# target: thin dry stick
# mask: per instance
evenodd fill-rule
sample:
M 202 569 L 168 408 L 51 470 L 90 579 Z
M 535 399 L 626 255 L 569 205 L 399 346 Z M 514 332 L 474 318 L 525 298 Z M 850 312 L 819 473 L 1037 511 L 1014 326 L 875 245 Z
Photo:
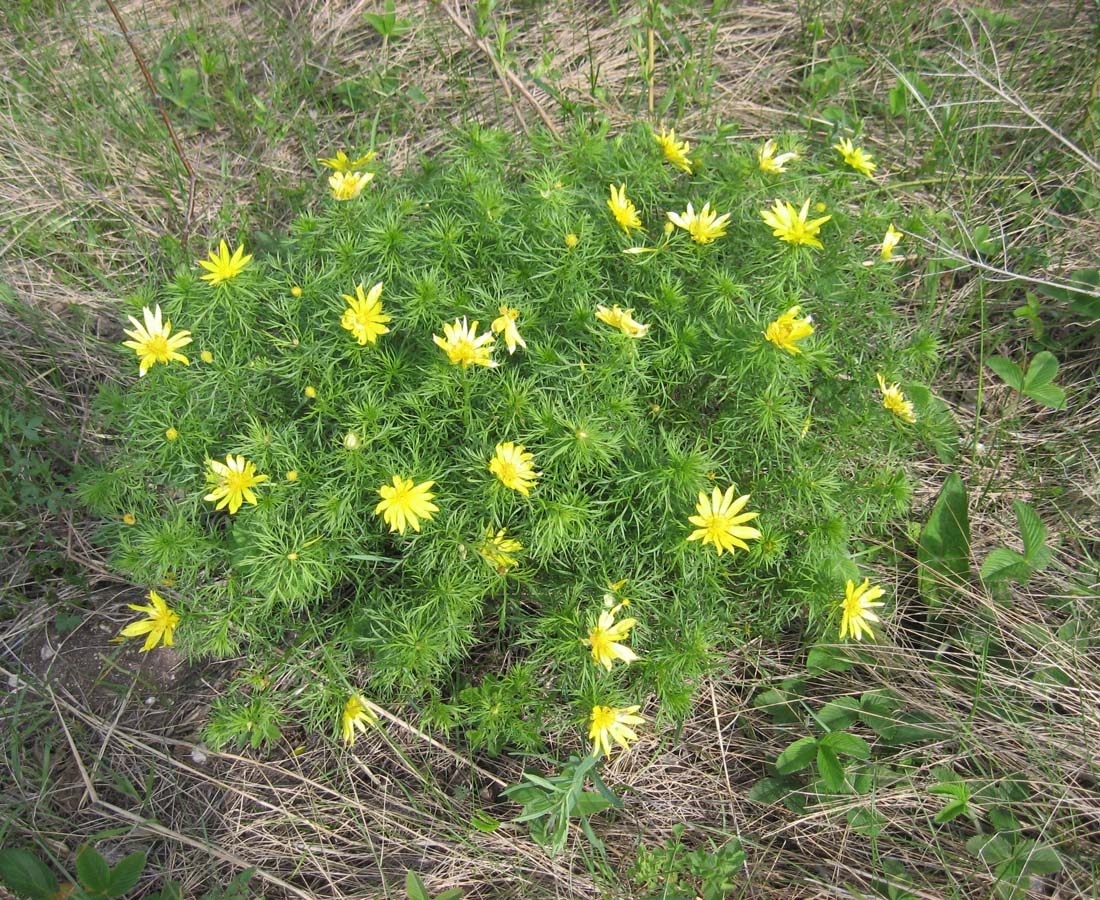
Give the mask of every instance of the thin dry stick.
M 486 55 L 497 74 L 504 84 L 510 100 L 512 98 L 507 86 L 510 81 L 536 112 L 547 128 L 557 140 L 561 138 L 559 130 L 542 107 L 517 76 L 509 69 L 500 64 L 487 44 L 475 34 L 466 21 L 445 2 L 440 5 L 445 13 L 474 46 Z M 526 125 L 517 108 L 516 112 L 521 125 L 526 131 Z
M 188 175 L 188 192 L 187 205 L 181 241 L 186 254 L 194 208 L 197 177 L 171 124 L 162 99 L 157 90 L 151 74 L 113 0 L 105 0 L 115 19 L 143 75 L 172 142 L 176 153 Z

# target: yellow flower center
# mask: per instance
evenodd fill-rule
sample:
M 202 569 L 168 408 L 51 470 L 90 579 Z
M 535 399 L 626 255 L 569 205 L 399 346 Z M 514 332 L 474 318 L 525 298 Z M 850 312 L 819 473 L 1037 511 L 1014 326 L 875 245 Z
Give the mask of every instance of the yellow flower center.
M 598 732 L 606 730 L 615 724 L 617 720 L 615 712 L 613 708 L 604 706 L 596 706 L 593 710 L 591 721 L 591 727 L 594 732 Z
M 497 463 L 497 467 L 499 478 L 507 485 L 519 480 L 519 473 L 516 466 L 511 460 L 498 458 Z
M 146 350 L 147 354 L 155 357 L 159 362 L 166 363 L 168 362 L 170 352 L 167 338 L 162 334 L 153 334 L 146 344 Z

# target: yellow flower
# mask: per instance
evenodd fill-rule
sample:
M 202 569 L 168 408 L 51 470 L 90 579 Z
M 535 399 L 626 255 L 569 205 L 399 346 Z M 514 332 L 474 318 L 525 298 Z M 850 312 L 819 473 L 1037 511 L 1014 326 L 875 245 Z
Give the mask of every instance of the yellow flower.
M 286 480 L 290 482 L 295 482 L 299 479 L 299 474 L 297 470 L 288 470 L 285 476 Z
M 412 479 L 407 479 L 395 474 L 392 478 L 392 485 L 384 485 L 377 489 L 382 499 L 375 508 L 375 513 L 382 515 L 391 532 L 397 531 L 403 536 L 408 525 L 416 532 L 420 533 L 420 519 L 429 520 L 433 518 L 431 514 L 440 508 L 431 502 L 435 495 L 429 491 L 436 482 L 428 481 L 415 485 Z
M 509 354 L 513 354 L 518 345 L 526 349 L 527 345 L 518 331 L 517 322 L 519 311 L 515 308 L 510 308 L 504 304 L 499 307 L 500 316 L 492 322 L 491 328 L 494 333 L 503 333 Z
M 384 323 L 391 321 L 392 317 L 382 313 L 381 297 L 383 289 L 383 282 L 377 282 L 366 295 L 361 284 L 356 287 L 356 296 L 342 295 L 350 307 L 344 311 L 340 325 L 351 332 L 361 347 L 368 342 L 375 343 L 378 336 L 390 332 Z
M 163 646 L 174 646 L 173 632 L 180 622 L 180 618 L 155 591 L 150 590 L 148 597 L 151 602 L 148 606 L 128 604 L 129 609 L 146 614 L 146 618 L 132 623 L 123 628 L 117 640 L 143 635 L 148 635 L 141 652 L 152 650 L 163 641 Z
M 315 399 L 317 396 L 317 392 L 315 387 L 311 385 L 307 385 L 303 391 L 304 396 L 308 399 Z
M 574 233 L 571 232 L 566 234 L 565 239 L 565 244 L 568 249 L 572 249 L 576 247 L 579 241 L 578 236 Z
M 714 544 L 719 557 L 725 549 L 732 553 L 735 547 L 748 550 L 745 540 L 760 538 L 761 534 L 756 528 L 742 524 L 757 518 L 758 512 L 740 513 L 749 500 L 750 495 L 744 495 L 734 500 L 734 486 L 730 485 L 724 495 L 716 486 L 709 498 L 703 491 L 698 494 L 697 515 L 689 517 L 689 522 L 699 527 L 686 539 L 690 541 L 701 539 L 704 545 L 709 542 Z
M 354 745 L 356 737 L 356 732 L 365 733 L 368 725 L 373 726 L 378 724 L 378 717 L 369 707 L 364 697 L 357 693 L 351 695 L 344 707 L 342 716 L 341 731 L 343 739 L 348 746 Z
M 174 427 L 170 427 L 166 430 L 165 435 L 166 439 L 170 441 L 175 441 L 179 436 L 178 430 Z
M 864 149 L 855 147 L 849 138 L 841 138 L 837 144 L 833 145 L 834 149 L 841 153 L 844 162 L 851 167 L 870 178 L 876 166 L 871 157 Z
M 505 486 L 526 496 L 542 473 L 535 472 L 531 464 L 533 454 L 525 451 L 525 446 L 510 442 L 495 445 L 495 454 L 488 467 Z
M 323 165 L 339 173 L 345 173 L 357 170 L 374 159 L 377 154 L 374 150 L 352 161 L 344 151 L 337 151 L 335 158 L 320 158 L 318 161 Z
M 891 222 L 883 238 L 881 249 L 881 258 L 884 260 L 891 260 L 894 254 L 894 250 L 903 237 L 903 233 L 896 230 Z
M 136 518 L 134 514 L 130 513 L 125 513 L 122 518 L 123 523 L 128 526 L 132 526 L 136 524 Z
M 517 540 L 506 537 L 506 529 L 502 528 L 495 532 L 490 527 L 484 540 L 478 549 L 481 554 L 495 566 L 501 574 L 519 564 L 512 554 L 517 553 L 523 550 L 522 544 Z
M 637 655 L 629 648 L 619 642 L 628 638 L 631 630 L 638 622 L 633 618 L 626 618 L 616 622 L 614 618 L 626 603 L 624 602 L 609 608 L 605 608 L 600 614 L 596 626 L 590 629 L 588 636 L 584 641 L 591 649 L 592 656 L 595 662 L 610 672 L 614 660 L 618 659 L 628 664 L 638 659 Z M 613 599 L 607 594 L 607 600 Z
M 771 174 L 779 174 L 784 173 L 786 164 L 799 159 L 799 154 L 793 151 L 775 155 L 777 145 L 775 139 L 768 139 L 757 153 L 759 170 Z
M 689 174 L 693 172 L 687 155 L 690 150 L 689 144 L 685 141 L 677 142 L 674 128 L 666 131 L 653 135 L 668 161 Z
M 773 235 L 785 241 L 795 244 L 804 244 L 821 248 L 824 246 L 817 237 L 821 226 L 831 219 L 831 215 L 807 221 L 810 201 L 806 200 L 800 211 L 796 212 L 792 204 L 777 199 L 772 209 L 760 211 L 766 224 L 773 228 Z
M 884 595 L 884 591 L 878 586 L 870 587 L 869 579 L 865 579 L 858 587 L 849 579 L 846 584 L 846 594 L 841 606 L 842 612 L 839 639 L 844 640 L 849 633 L 860 642 L 864 631 L 872 641 L 875 637 L 869 622 L 881 622 L 877 615 L 873 612 L 873 608 L 882 607 L 885 603 L 873 602 Z
M 597 756 L 601 751 L 609 758 L 611 753 L 610 738 L 620 745 L 624 750 L 629 751 L 629 741 L 637 740 L 638 736 L 629 726 L 642 724 L 647 720 L 635 714 L 641 706 L 636 705 L 624 708 L 614 708 L 597 705 L 592 710 L 588 737 L 594 742 L 593 753 Z
M 235 278 L 253 258 L 251 254 L 245 255 L 243 244 L 239 245 L 231 257 L 226 242 L 222 239 L 217 253 L 209 251 L 209 260 L 198 260 L 199 265 L 208 271 L 207 273 L 200 278 L 214 285 Z
M 726 235 L 725 226 L 731 214 L 725 214 L 719 217 L 716 212 L 711 212 L 709 203 L 705 204 L 702 210 L 696 214 L 690 201 L 684 213 L 668 212 L 668 218 L 672 223 L 688 231 L 691 235 L 694 241 L 700 244 L 709 244 L 717 238 Z
M 497 366 L 497 362 L 491 359 L 492 346 L 495 340 L 491 331 L 480 335 L 475 334 L 479 323 L 476 319 L 471 326 L 467 324 L 467 320 L 464 316 L 461 320 L 456 319 L 454 323 L 443 325 L 446 339 L 433 334 L 433 341 L 446 352 L 451 363 L 455 365 L 461 364 L 464 368 L 474 365 L 493 367 Z
M 205 350 L 200 353 L 200 358 L 202 362 L 208 364 L 213 363 L 214 359 L 213 354 L 209 351 Z
M 617 222 L 623 229 L 628 236 L 632 229 L 643 230 L 637 211 L 632 201 L 625 196 L 626 184 L 621 184 L 616 192 L 615 185 L 609 185 L 610 191 L 610 199 L 606 202 Z
M 328 182 L 332 191 L 333 198 L 338 201 L 345 201 L 358 198 L 366 186 L 374 177 L 374 173 L 363 173 L 356 171 L 350 172 L 336 172 L 329 177 Z
M 897 383 L 887 385 L 882 373 L 875 373 L 883 396 L 883 406 L 896 415 L 910 424 L 915 423 L 916 419 L 913 402 L 907 399 Z
M 297 285 L 291 286 L 290 292 L 293 297 L 297 298 L 301 297 L 303 293 L 303 289 Z
M 258 501 L 252 488 L 268 479 L 268 475 L 257 475 L 255 464 L 246 460 L 244 456 L 227 454 L 225 464 L 213 459 L 207 461 L 209 469 L 207 480 L 216 486 L 202 499 L 216 503 L 215 509 L 219 510 L 228 506 L 229 514 L 236 514 L 244 501 L 255 506 Z
M 144 326 L 131 316 L 127 316 L 134 328 L 124 333 L 133 339 L 123 342 L 123 346 L 133 349 L 140 359 L 139 376 L 143 377 L 154 364 L 158 363 L 166 364 L 172 360 L 177 360 L 189 366 L 189 359 L 177 351 L 192 342 L 191 332 L 187 331 L 180 331 L 171 336 L 171 320 L 163 322 L 160 308 L 158 304 L 152 312 L 148 307 L 143 307 Z
M 632 318 L 633 309 L 623 310 L 616 304 L 610 309 L 602 305 L 598 305 L 595 314 L 596 318 L 617 329 L 629 337 L 637 339 L 646 336 L 650 326 L 638 322 Z
M 777 319 L 769 324 L 764 336 L 768 341 L 792 354 L 802 353 L 797 342 L 813 334 L 812 317 L 797 318 L 801 306 L 795 305 Z

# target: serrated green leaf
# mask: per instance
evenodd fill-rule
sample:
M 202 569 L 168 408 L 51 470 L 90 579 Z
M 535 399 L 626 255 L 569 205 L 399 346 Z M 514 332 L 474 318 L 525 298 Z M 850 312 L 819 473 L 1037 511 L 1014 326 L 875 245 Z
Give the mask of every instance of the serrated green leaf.
M 817 744 L 817 739 L 811 736 L 798 739 L 781 752 L 776 760 L 775 766 L 778 772 L 784 775 L 793 773 L 804 769 L 812 764 L 816 756 Z
M 1057 385 L 1047 384 L 1024 390 L 1025 395 L 1043 405 L 1053 409 L 1064 409 L 1066 405 L 1066 396 L 1064 390 Z
M 844 769 L 834 751 L 827 747 L 819 744 L 816 759 L 818 771 L 827 788 L 831 791 L 838 792 L 843 790 L 846 784 Z
M 968 804 L 966 800 L 956 799 L 951 801 L 935 815 L 933 821 L 937 824 L 944 824 L 953 820 L 966 812 Z
M 852 668 L 854 664 L 844 647 L 830 644 L 820 644 L 811 648 L 807 654 L 806 665 L 807 671 L 814 675 L 826 672 L 839 672 L 846 671 Z
M 986 364 L 1007 384 L 1018 391 L 1022 391 L 1024 383 L 1024 373 L 1020 366 L 1012 361 L 1000 356 L 994 356 L 986 360 Z
M 1051 383 L 1056 376 L 1059 366 L 1057 359 L 1048 351 L 1043 351 L 1038 353 L 1032 360 L 1024 377 L 1023 386 L 1024 392 L 1029 392 L 1034 389 Z
M 1041 875 L 1052 874 L 1059 871 L 1063 868 L 1062 860 L 1054 848 L 1043 845 L 1039 845 L 1034 841 L 1025 841 L 1016 847 L 1016 851 L 1023 861 L 1023 871 L 1031 875 Z
M 121 898 L 134 887 L 146 865 L 146 854 L 142 851 L 134 851 L 120 861 L 110 870 L 108 886 L 105 891 L 106 895 L 111 898 Z
M 948 782 L 935 784 L 929 788 L 929 793 L 940 796 L 948 796 L 962 800 L 969 800 L 970 794 L 969 787 L 963 782 Z
M 819 740 L 819 744 L 828 748 L 839 754 L 853 757 L 864 761 L 870 757 L 870 748 L 866 741 L 861 737 L 843 732 L 835 732 L 822 736 Z
M 1034 509 L 1029 505 L 1021 501 L 1014 501 L 1014 509 L 1025 550 L 1024 557 L 1034 566 L 1037 551 L 1045 549 L 1048 530 Z
M 992 584 L 1004 581 L 1024 581 L 1031 573 L 1031 568 L 1023 555 L 1009 548 L 998 547 L 992 550 L 983 562 L 980 571 L 980 575 L 984 583 Z
M 790 780 L 786 778 L 763 778 L 754 784 L 749 793 L 749 799 L 759 803 L 769 804 L 779 801 L 789 794 L 794 788 Z
M 79 852 L 76 861 L 76 869 L 79 882 L 85 888 L 93 892 L 104 893 L 109 885 L 110 871 L 108 864 L 98 852 L 89 845 L 84 845 Z
M 860 704 L 854 697 L 839 697 L 825 704 L 816 715 L 818 720 L 827 731 L 841 731 L 849 727 L 860 717 Z
M 969 852 L 989 864 L 995 864 L 1003 861 L 1011 855 L 1011 845 L 999 834 L 990 835 L 986 834 L 978 834 L 967 840 L 966 845 Z
M 0 850 L 0 882 L 16 895 L 34 900 L 48 900 L 56 895 L 59 890 L 58 881 L 48 866 L 30 851 L 14 848 Z
M 952 587 L 966 582 L 970 574 L 970 531 L 967 490 L 961 476 L 955 471 L 947 479 L 937 499 L 927 523 L 921 532 L 918 546 L 919 578 L 921 591 L 928 600 L 938 602 Z

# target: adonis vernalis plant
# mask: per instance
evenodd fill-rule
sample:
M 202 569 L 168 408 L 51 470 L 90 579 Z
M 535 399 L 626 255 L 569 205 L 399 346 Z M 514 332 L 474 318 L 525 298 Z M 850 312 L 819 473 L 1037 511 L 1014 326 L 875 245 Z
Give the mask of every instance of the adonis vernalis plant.
M 410 703 L 421 728 L 454 735 L 490 752 L 568 742 L 600 753 L 638 751 L 659 723 L 688 712 L 695 683 L 742 634 L 771 634 L 794 624 L 836 638 L 837 598 L 862 577 L 852 561 L 863 540 L 887 541 L 909 502 L 907 463 L 922 443 L 937 445 L 948 425 L 928 409 L 929 339 L 895 300 L 905 260 L 864 264 L 899 208 L 876 209 L 832 146 L 794 135 L 740 146 L 690 138 L 640 127 L 613 140 L 577 131 L 565 144 L 521 144 L 498 131 L 470 128 L 448 153 L 396 178 L 385 172 L 384 157 L 328 155 L 311 204 L 272 253 L 245 237 L 233 255 L 219 235 L 210 236 L 210 258 L 129 299 L 122 314 L 147 322 L 119 352 L 119 381 L 100 392 L 101 431 L 118 436 L 114 451 L 81 484 L 120 572 L 164 600 L 149 629 L 191 656 L 248 658 L 236 686 L 213 710 L 207 736 L 214 744 L 270 736 L 290 720 L 350 742 L 374 722 L 371 704 Z M 846 620 L 855 637 L 890 630 L 868 607 L 849 607 Z M 186 340 L 192 364 L 178 358 Z

